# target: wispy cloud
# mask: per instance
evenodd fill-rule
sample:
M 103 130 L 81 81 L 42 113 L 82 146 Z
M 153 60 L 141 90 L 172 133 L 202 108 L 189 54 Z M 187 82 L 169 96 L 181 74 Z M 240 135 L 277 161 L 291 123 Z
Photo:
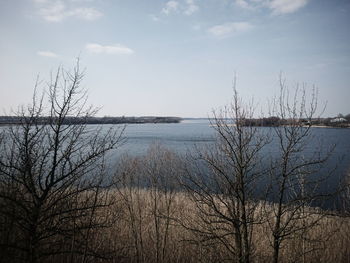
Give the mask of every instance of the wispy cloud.
M 102 13 L 94 8 L 88 7 L 84 7 L 82 8 L 78 8 L 74 9 L 69 12 L 68 13 L 69 16 L 73 16 L 82 19 L 91 21 L 97 19 L 103 15 Z
M 179 2 L 175 1 L 171 0 L 173 1 L 168 1 L 165 5 L 162 10 L 162 13 L 167 14 L 165 15 L 169 15 L 172 12 L 178 11 L 177 10 L 179 6 Z
M 189 16 L 198 11 L 199 10 L 199 6 L 196 4 L 196 0 L 188 0 L 176 1 L 173 0 L 166 2 L 164 6 L 161 11 L 162 14 L 169 15 L 172 13 L 181 13 Z
M 219 25 L 214 26 L 209 28 L 208 31 L 211 34 L 216 37 L 221 38 L 222 38 L 233 35 L 237 33 L 244 32 L 246 32 L 254 28 L 255 27 L 251 24 L 247 22 L 228 22 L 230 23 L 226 23 Z
M 46 0 L 34 0 L 37 10 L 38 15 L 42 17 L 45 20 L 51 22 L 60 22 L 67 18 L 72 17 L 88 21 L 92 21 L 97 19 L 103 15 L 100 11 L 92 7 L 76 6 L 77 5 L 71 6 L 72 2 L 77 2 L 72 0 L 68 1 L 58 0 L 54 0 L 50 1 Z
M 280 15 L 284 14 L 293 13 L 297 11 L 306 5 L 309 1 L 310 0 L 235 0 L 234 2 L 236 6 L 237 6 L 244 9 L 254 10 L 263 8 L 267 8 L 272 11 L 272 14 L 276 15 Z
M 109 54 L 130 55 L 134 53 L 134 50 L 126 46 L 120 44 L 110 45 L 102 45 L 95 43 L 90 43 L 85 46 L 86 50 L 92 53 L 99 54 Z
M 246 9 L 253 9 L 253 5 L 248 2 L 249 1 L 243 0 L 235 0 L 235 4 L 241 8 Z
M 38 50 L 37 55 L 45 57 L 54 58 L 60 57 L 59 56 L 59 55 L 53 52 L 49 51 L 39 51 Z
M 273 14 L 284 14 L 293 13 L 295 12 L 306 5 L 308 2 L 308 0 L 272 0 L 268 2 L 268 6 L 273 12 Z
M 197 4 L 196 4 L 194 0 L 186 0 L 186 3 L 187 5 L 185 9 L 184 14 L 189 15 L 191 15 L 199 10 L 199 8 Z
M 34 3 L 41 4 L 49 2 L 48 0 L 33 0 Z

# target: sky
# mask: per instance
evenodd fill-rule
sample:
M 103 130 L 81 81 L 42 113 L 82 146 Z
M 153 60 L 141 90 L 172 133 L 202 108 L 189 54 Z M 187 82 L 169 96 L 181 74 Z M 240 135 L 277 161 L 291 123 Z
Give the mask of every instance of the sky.
M 318 89 L 320 105 L 327 104 L 324 116 L 350 113 L 350 0 L 173 0 L 169 1 L 153 0 L 0 0 L 0 116 L 10 112 L 17 107 L 30 102 L 37 76 L 41 79 L 43 88 L 53 72 L 60 66 L 69 69 L 74 68 L 76 57 L 80 57 L 80 66 L 86 70 L 82 86 L 88 90 L 90 103 L 101 108 L 98 116 L 155 116 L 208 117 L 212 110 L 231 102 L 234 76 L 236 76 L 236 87 L 241 97 L 247 101 L 252 98 L 264 111 L 265 103 L 278 93 L 280 73 L 291 90 L 299 84 L 305 84 L 310 91 L 314 85 Z

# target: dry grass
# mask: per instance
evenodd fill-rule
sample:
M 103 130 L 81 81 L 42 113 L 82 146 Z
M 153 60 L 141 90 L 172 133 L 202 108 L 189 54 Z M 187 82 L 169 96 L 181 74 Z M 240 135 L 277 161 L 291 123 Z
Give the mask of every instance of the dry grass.
M 107 246 L 109 250 L 114 252 L 110 256 L 110 262 L 217 262 L 232 261 L 230 254 L 226 251 L 225 247 L 215 240 L 208 240 L 204 243 L 198 233 L 189 229 L 195 226 L 199 229 L 201 223 L 198 217 L 198 212 L 195 204 L 186 193 L 178 192 L 173 195 L 169 216 L 165 216 L 165 198 L 160 192 L 157 201 L 157 207 L 155 215 L 154 190 L 136 189 L 123 190 L 110 192 L 110 197 L 114 199 L 114 205 L 105 209 L 105 215 L 110 218 L 110 226 L 93 232 L 93 246 Z M 327 215 L 322 215 L 314 226 L 301 233 L 296 233 L 291 236 L 282 245 L 280 262 L 350 262 L 350 218 Z M 253 243 L 254 247 L 253 262 L 271 262 L 272 250 L 270 244 L 271 237 L 269 226 L 265 220 L 261 223 L 255 226 L 253 232 Z M 313 220 L 319 216 L 314 209 L 309 209 L 307 220 Z M 164 241 L 166 237 L 166 244 L 161 240 L 162 251 L 157 247 L 156 232 Z M 167 221 L 170 217 L 171 219 L 166 233 Z M 129 199 L 124 198 L 127 194 Z
M 228 251 L 223 244 L 214 239 L 205 240 L 202 234 L 195 230 L 205 230 L 208 226 L 204 225 L 197 205 L 186 192 L 174 192 L 170 195 L 156 189 L 134 188 L 124 188 L 120 189 L 104 190 L 101 197 L 108 206 L 100 206 L 94 216 L 94 221 L 100 222 L 102 227 L 92 228 L 86 236 L 91 251 L 99 252 L 99 258 L 92 255 L 83 262 L 211 262 L 235 262 L 232 255 Z M 296 232 L 283 243 L 279 262 L 350 262 L 350 217 L 343 217 L 332 215 L 325 215 L 324 211 L 308 208 L 305 211 L 307 223 L 318 222 L 305 231 Z M 252 236 L 253 249 L 252 262 L 271 262 L 273 252 L 270 242 L 272 238 L 267 218 L 273 215 L 273 205 L 266 205 L 262 203 L 258 206 L 257 213 L 263 217 L 261 223 L 254 225 Z M 68 255 L 56 255 L 39 262 L 81 262 L 80 255 L 76 255 L 72 258 Z M 67 240 L 66 244 L 69 249 L 71 240 Z

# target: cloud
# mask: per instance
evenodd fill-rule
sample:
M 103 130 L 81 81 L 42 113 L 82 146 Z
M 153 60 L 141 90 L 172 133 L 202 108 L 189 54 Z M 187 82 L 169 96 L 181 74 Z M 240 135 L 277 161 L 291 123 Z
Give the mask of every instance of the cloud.
M 235 5 L 241 8 L 251 10 L 266 8 L 270 9 L 272 12 L 272 14 L 279 15 L 291 13 L 295 12 L 306 5 L 309 1 L 310 0 L 235 0 Z
M 55 53 L 50 51 L 39 51 L 38 50 L 37 55 L 45 57 L 56 58 L 60 56 Z
M 67 5 L 67 1 L 57 0 L 47 1 L 49 0 L 34 0 L 35 3 L 38 9 L 38 15 L 42 17 L 45 20 L 51 22 L 60 22 L 67 18 L 72 17 L 84 20 L 91 21 L 95 20 L 104 15 L 99 11 L 92 7 L 86 7 L 76 6 L 74 7 Z M 71 2 L 75 2 L 73 1 L 71 0 Z
M 81 19 L 92 21 L 97 19 L 103 15 L 102 13 L 97 10 L 93 8 L 77 8 L 73 10 L 72 10 L 69 12 L 68 13 L 69 16 L 74 16 Z
M 238 33 L 242 32 L 246 32 L 250 30 L 255 27 L 253 25 L 247 22 L 228 22 L 230 23 L 226 23 L 219 25 L 214 26 L 208 29 L 208 32 L 214 36 L 217 37 L 221 38 L 225 37 Z
M 235 0 L 235 4 L 241 8 L 246 9 L 251 9 L 253 8 L 252 5 L 245 0 Z
M 58 22 L 64 19 L 65 13 L 65 7 L 64 3 L 60 1 L 52 2 L 52 3 L 44 1 L 42 1 L 39 3 L 41 6 L 38 13 L 41 17 L 48 21 L 53 22 Z
M 43 3 L 47 3 L 49 1 L 47 0 L 33 0 L 34 3 L 43 4 Z
M 267 4 L 267 5 L 273 12 L 273 14 L 285 14 L 292 13 L 296 11 L 305 6 L 308 2 L 308 0 L 270 0 Z
M 160 12 L 166 15 L 170 15 L 171 13 L 180 11 L 182 13 L 189 16 L 190 15 L 191 15 L 199 10 L 199 6 L 196 4 L 196 0 L 190 0 L 176 1 L 172 0 L 167 2 L 166 3 L 165 5 Z
M 171 0 L 173 1 L 169 1 L 164 5 L 166 6 L 162 9 L 162 13 L 167 14 L 165 15 L 169 15 L 172 11 L 173 12 L 177 11 L 179 4 L 179 2 L 175 1 Z
M 112 45 L 108 45 L 104 46 L 99 44 L 93 43 L 88 43 L 85 48 L 89 51 L 89 52 L 97 54 L 109 54 L 130 55 L 134 53 L 135 52 L 131 49 L 123 45 L 119 44 Z
M 179 12 L 185 15 L 189 16 L 198 11 L 199 10 L 199 6 L 196 3 L 197 0 L 186 0 L 176 1 L 172 0 L 167 2 L 166 2 L 164 7 L 162 8 L 161 13 L 166 15 L 170 15 L 172 13 L 179 13 Z
M 196 5 L 194 0 L 186 0 L 187 7 L 186 8 L 184 12 L 184 14 L 189 15 L 191 15 L 199 10 L 199 9 L 198 5 Z

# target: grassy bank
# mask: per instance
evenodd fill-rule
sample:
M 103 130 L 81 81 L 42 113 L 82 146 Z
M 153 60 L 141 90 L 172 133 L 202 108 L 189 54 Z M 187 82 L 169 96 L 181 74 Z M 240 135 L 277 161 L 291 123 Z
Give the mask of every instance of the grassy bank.
M 110 252 L 108 262 L 221 262 L 232 261 L 232 255 L 219 239 L 207 239 L 205 233 L 208 229 L 203 223 L 205 219 L 192 198 L 184 192 L 165 193 L 154 189 L 132 189 L 114 190 L 108 194 L 114 201 L 112 206 L 100 211 L 102 217 L 109 217 L 109 225 L 104 228 L 94 231 L 90 246 Z M 298 221 L 300 225 L 312 221 L 317 217 L 317 223 L 305 231 L 296 232 L 282 246 L 280 257 L 280 262 L 348 262 L 350 255 L 350 218 L 324 214 L 324 211 L 306 208 L 305 213 L 306 217 Z M 271 232 L 266 217 L 274 213 L 273 206 L 261 204 L 256 213 L 260 213 L 261 219 L 260 223 L 254 226 L 252 233 L 253 251 L 252 258 L 253 262 L 271 262 L 272 255 L 271 238 Z M 226 232 L 227 224 L 221 223 L 222 233 L 228 235 L 227 238 L 233 242 L 233 233 Z

